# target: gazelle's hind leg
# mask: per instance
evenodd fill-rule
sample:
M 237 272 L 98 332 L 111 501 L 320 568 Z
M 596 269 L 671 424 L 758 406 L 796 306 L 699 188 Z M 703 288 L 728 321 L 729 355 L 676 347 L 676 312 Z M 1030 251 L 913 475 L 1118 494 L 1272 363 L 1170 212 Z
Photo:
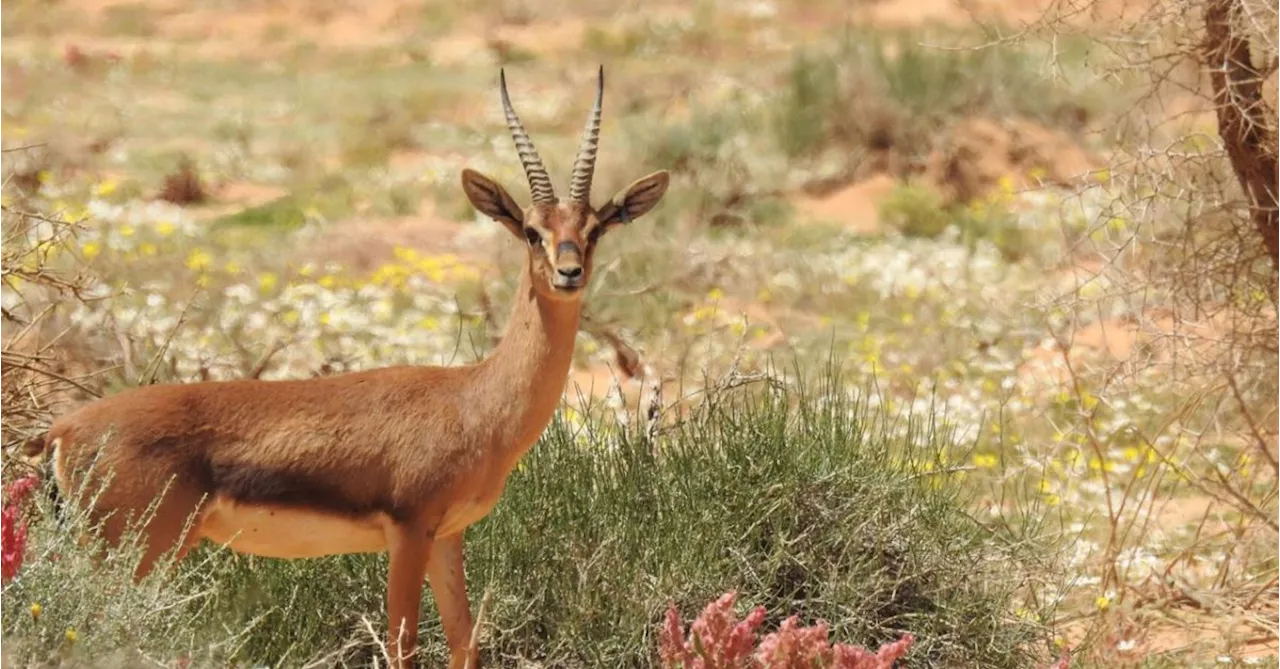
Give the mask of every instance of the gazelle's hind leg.
M 472 638 L 473 626 L 466 586 L 463 552 L 463 534 L 459 533 L 452 536 L 437 538 L 433 546 L 427 568 L 430 583 L 450 652 L 450 669 L 479 669 L 479 654 Z
M 103 536 L 110 547 L 119 547 L 132 523 L 136 525 L 140 514 L 148 513 L 147 521 L 141 532 L 143 553 L 134 571 L 134 581 L 140 581 L 151 573 L 158 561 L 170 551 L 175 551 L 174 562 L 180 561 L 200 540 L 198 526 L 203 498 L 197 491 L 187 491 L 170 489 L 153 509 L 117 509 L 107 515 L 103 523 Z

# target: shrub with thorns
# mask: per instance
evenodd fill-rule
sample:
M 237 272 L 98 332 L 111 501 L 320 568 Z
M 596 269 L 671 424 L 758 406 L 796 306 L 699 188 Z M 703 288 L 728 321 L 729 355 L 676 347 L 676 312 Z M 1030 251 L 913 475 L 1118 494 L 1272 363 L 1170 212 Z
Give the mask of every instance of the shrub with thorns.
M 1125 83 L 1129 102 L 1117 111 L 1110 164 L 1087 179 L 1074 203 L 1085 211 L 1085 231 L 1074 235 L 1059 268 L 1070 276 L 1059 291 L 1047 291 L 1038 307 L 1051 323 L 1068 394 L 1079 411 L 1063 419 L 1058 431 L 1076 437 L 1093 462 L 1105 462 L 1116 441 L 1098 427 L 1141 393 L 1156 395 L 1164 408 L 1161 418 L 1127 424 L 1124 439 L 1153 454 L 1145 476 L 1121 477 L 1099 470 L 1105 493 L 1100 547 L 1089 564 L 1101 591 L 1118 593 L 1098 607 L 1089 631 L 1100 661 L 1116 661 L 1106 636 L 1126 615 L 1155 616 L 1181 609 L 1211 618 L 1230 615 L 1255 638 L 1276 638 L 1277 445 L 1280 441 L 1277 376 L 1277 139 L 1276 90 L 1279 64 L 1276 4 L 1251 0 L 1198 0 L 1114 5 L 1093 0 L 1056 0 L 1037 23 L 999 43 L 1084 36 L 1094 45 L 1102 75 Z M 1144 338 L 1124 356 L 1089 356 L 1075 340 L 1089 326 L 1119 329 L 1108 336 Z M 1161 527 L 1160 510 L 1188 500 L 1206 503 L 1188 537 L 1170 537 L 1177 528 Z M 1148 550 L 1171 556 L 1163 573 L 1146 573 L 1125 556 Z M 1212 569 L 1193 566 L 1206 555 Z
M 70 329 L 61 325 L 63 310 L 73 304 L 91 301 L 91 277 L 80 269 L 73 244 L 78 226 L 76 221 L 5 206 L 3 210 L 3 241 L 0 245 L 0 279 L 7 289 L 3 306 L 4 340 L 1 354 L 5 373 L 0 384 L 0 393 L 5 409 L 2 441 L 7 461 L 14 447 L 43 431 L 61 405 L 98 395 L 88 356 L 73 345 Z

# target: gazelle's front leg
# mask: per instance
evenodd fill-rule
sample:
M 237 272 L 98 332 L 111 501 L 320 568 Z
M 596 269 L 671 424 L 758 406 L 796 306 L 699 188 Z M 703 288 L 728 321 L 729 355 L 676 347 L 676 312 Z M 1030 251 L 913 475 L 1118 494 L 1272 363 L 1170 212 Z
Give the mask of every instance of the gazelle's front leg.
M 479 669 L 479 650 L 472 645 L 472 621 L 466 589 L 463 554 L 463 532 L 456 535 L 436 538 L 427 566 L 428 577 L 439 612 L 450 652 L 450 669 Z
M 431 533 L 412 525 L 406 526 L 396 525 L 388 533 L 389 565 L 387 588 L 387 596 L 389 635 L 388 651 L 392 665 L 396 669 L 411 669 L 414 665 L 414 657 L 418 636 L 419 609 L 426 567 L 433 550 Z

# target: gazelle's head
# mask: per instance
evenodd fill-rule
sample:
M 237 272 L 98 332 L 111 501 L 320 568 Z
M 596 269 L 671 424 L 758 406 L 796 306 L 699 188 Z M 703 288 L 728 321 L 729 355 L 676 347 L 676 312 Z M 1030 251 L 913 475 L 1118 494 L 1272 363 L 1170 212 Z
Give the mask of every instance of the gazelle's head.
M 500 73 L 501 97 L 506 119 L 531 189 L 532 204 L 522 209 L 503 186 L 481 173 L 468 169 L 462 171 L 462 186 L 469 200 L 477 209 L 502 224 L 526 246 L 535 290 L 544 296 L 564 300 L 577 299 L 591 276 L 593 255 L 599 240 L 608 230 L 636 219 L 654 207 L 665 193 L 670 178 L 666 171 L 655 172 L 636 181 L 599 208 L 591 206 L 590 193 L 599 140 L 603 87 L 603 71 L 601 67 L 598 77 L 597 93 L 573 167 L 567 200 L 562 201 L 556 196 L 549 176 L 540 157 L 511 104 L 505 82 L 505 72 Z

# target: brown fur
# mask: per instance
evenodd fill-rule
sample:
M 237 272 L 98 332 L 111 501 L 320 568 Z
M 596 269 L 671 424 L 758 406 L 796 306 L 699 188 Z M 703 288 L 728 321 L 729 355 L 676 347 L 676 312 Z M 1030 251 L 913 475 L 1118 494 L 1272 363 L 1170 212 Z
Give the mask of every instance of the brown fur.
M 58 485 L 81 504 L 94 501 L 90 513 L 110 542 L 118 542 L 129 524 L 159 498 L 157 510 L 143 528 L 147 549 L 136 576 L 145 576 L 164 552 L 175 549 L 179 558 L 203 538 L 225 543 L 235 550 L 286 558 L 377 550 L 389 550 L 388 605 L 391 636 L 389 647 L 398 667 L 409 664 L 415 647 L 423 578 L 429 576 L 451 653 L 451 667 L 478 666 L 463 570 L 462 532 L 490 512 L 520 457 L 537 441 L 556 409 L 569 373 L 581 302 L 599 232 L 637 217 L 655 205 L 667 186 L 666 172 L 633 183 L 599 213 L 581 202 L 538 205 L 521 212 L 502 186 L 469 169 L 463 174 L 464 188 L 476 207 L 505 225 L 529 247 L 528 257 L 504 337 L 491 356 L 478 364 L 457 368 L 396 367 L 301 381 L 236 381 L 141 387 L 94 402 L 56 421 L 45 440 L 54 451 Z M 576 287 L 557 286 L 574 267 L 581 269 Z

